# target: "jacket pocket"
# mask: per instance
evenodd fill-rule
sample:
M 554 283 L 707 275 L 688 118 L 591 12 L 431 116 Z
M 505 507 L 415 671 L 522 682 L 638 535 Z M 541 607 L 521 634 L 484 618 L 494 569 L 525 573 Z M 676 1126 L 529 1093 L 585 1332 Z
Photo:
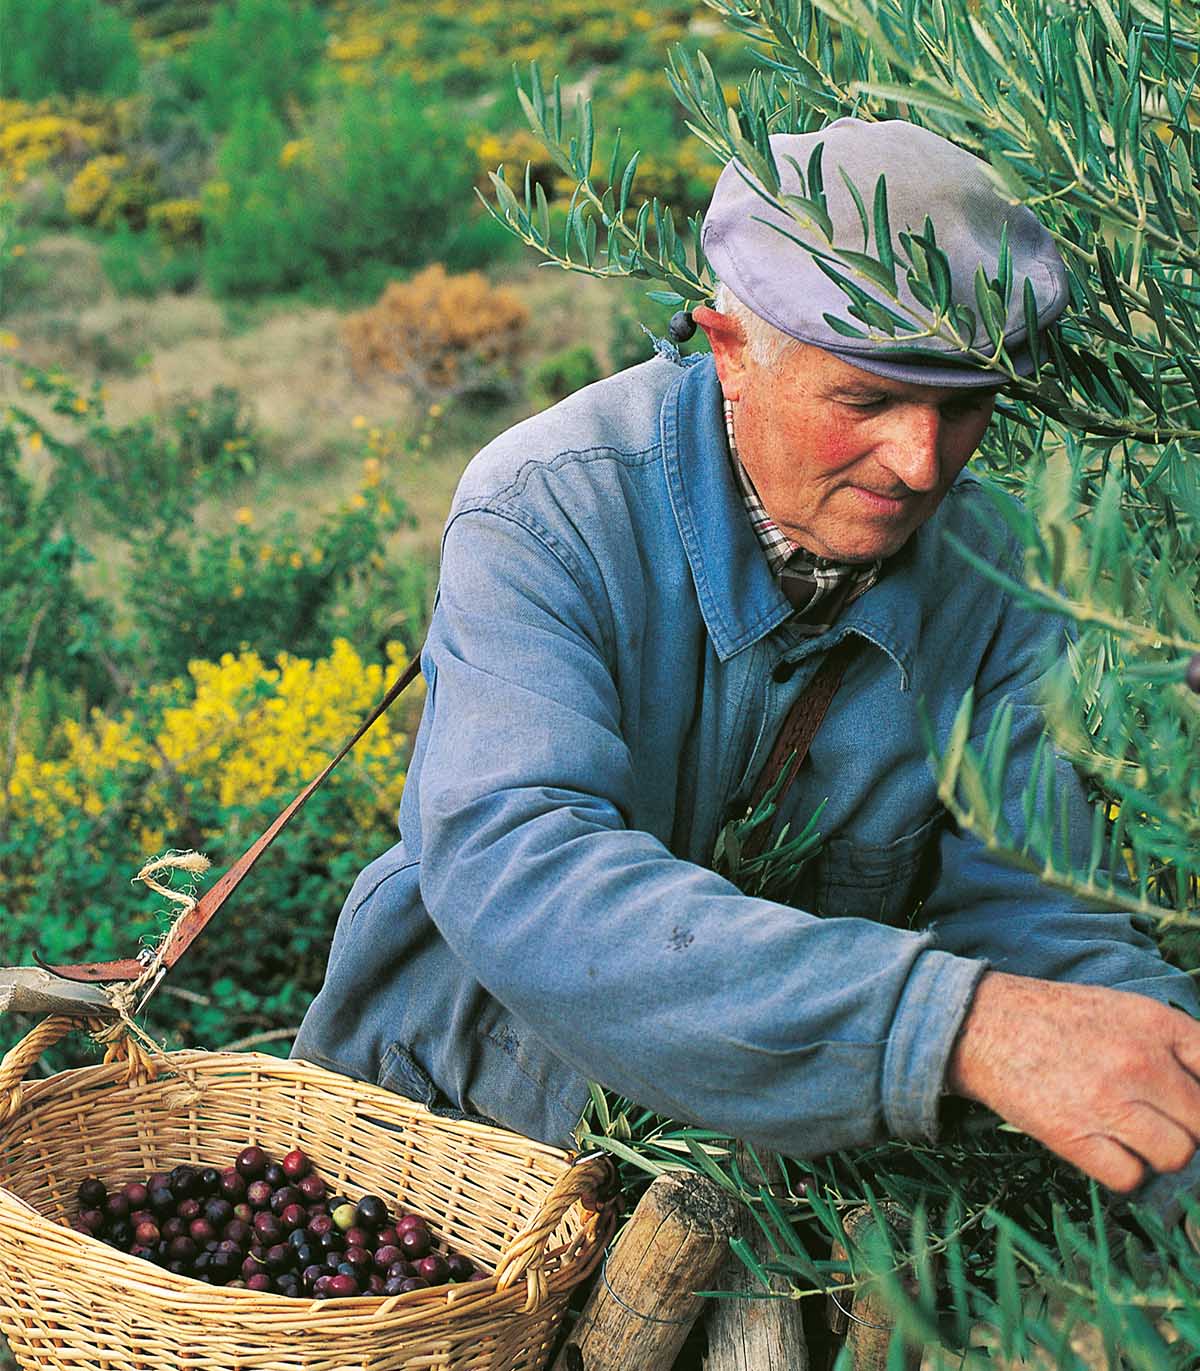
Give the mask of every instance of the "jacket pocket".
M 938 868 L 938 835 L 946 817 L 941 810 L 915 830 L 881 846 L 843 837 L 833 837 L 826 842 L 814 866 L 815 912 L 828 917 L 861 917 L 896 926 L 909 924 L 936 881 Z

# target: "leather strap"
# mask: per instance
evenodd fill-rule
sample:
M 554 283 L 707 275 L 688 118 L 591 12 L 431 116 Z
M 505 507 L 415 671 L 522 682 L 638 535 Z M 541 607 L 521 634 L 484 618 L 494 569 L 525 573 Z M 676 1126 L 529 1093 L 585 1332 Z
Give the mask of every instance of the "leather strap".
M 332 770 L 416 677 L 420 668 L 419 652 L 353 735 L 310 783 L 288 804 L 267 829 L 175 925 L 162 956 L 162 964 L 167 970 L 179 960 L 285 826 L 322 785 Z M 51 966 L 35 954 L 35 959 L 43 968 L 67 979 L 88 982 L 134 981 L 146 969 L 136 958 L 109 962 Z
M 775 800 L 777 809 L 795 778 L 841 681 L 855 646 L 852 638 L 846 637 L 827 654 L 808 684 L 792 704 L 750 796 L 749 812 L 756 810 L 766 793 L 787 768 Z M 771 824 L 765 822 L 753 832 L 743 847 L 745 857 L 759 856 L 766 844 Z

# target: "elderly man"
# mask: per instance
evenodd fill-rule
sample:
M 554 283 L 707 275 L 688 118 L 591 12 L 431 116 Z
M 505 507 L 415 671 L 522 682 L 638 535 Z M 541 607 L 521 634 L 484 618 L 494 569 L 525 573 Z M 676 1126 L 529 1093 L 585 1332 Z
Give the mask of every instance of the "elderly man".
M 943 742 L 963 692 L 973 689 L 980 733 L 1003 701 L 1013 705 L 1010 820 L 1021 830 L 1019 796 L 1039 734 L 1038 679 L 1061 644 L 1061 626 L 1027 612 L 953 552 L 949 532 L 1018 573 L 1022 550 L 1005 537 L 978 478 L 964 471 L 990 420 L 998 379 L 940 340 L 914 355 L 830 327 L 846 301 L 779 216 L 732 163 L 720 178 L 704 228 L 705 254 L 723 282 L 714 307 L 694 311 L 712 351 L 682 367 L 660 357 L 593 386 L 500 436 L 466 470 L 445 531 L 440 586 L 422 666 L 429 690 L 400 812 L 401 840 L 359 876 L 335 933 L 326 983 L 307 1016 L 294 1053 L 422 1100 L 568 1146 L 594 1079 L 656 1110 L 798 1156 L 901 1137 L 934 1138 L 943 1094 L 978 1099 L 1116 1191 L 1185 1166 L 1200 1139 L 1200 1028 L 1193 989 L 1122 916 L 1093 911 L 990 859 L 940 806 L 921 735 L 921 703 Z M 1044 324 L 1066 307 L 1066 276 L 1049 237 L 1031 213 L 996 196 L 978 160 L 914 125 L 844 120 L 816 133 L 772 139 L 787 193 L 818 142 L 837 243 L 860 247 L 859 219 L 840 171 L 869 192 L 886 172 L 892 224 L 919 232 L 928 212 L 952 264 L 954 299 L 971 303 L 977 263 L 993 275 L 1005 226 L 1015 279 L 1006 346 L 1019 368 L 1029 366 L 1021 302 L 1028 279 Z M 822 847 L 789 904 L 746 896 L 707 866 L 722 824 L 744 812 L 783 723 L 834 653 L 844 675 L 823 678 L 825 714 L 776 820 L 798 826 L 823 800 Z M 1089 830 L 1081 786 L 1064 764 L 1059 775 L 1081 833 Z

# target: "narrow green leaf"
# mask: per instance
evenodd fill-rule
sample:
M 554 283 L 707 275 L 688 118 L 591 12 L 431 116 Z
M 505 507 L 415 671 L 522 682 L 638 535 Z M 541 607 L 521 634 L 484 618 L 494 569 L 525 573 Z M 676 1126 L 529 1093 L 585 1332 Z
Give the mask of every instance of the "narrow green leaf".
M 876 243 L 876 250 L 881 268 L 891 289 L 895 294 L 896 286 L 894 250 L 892 240 L 888 211 L 885 176 L 880 174 L 875 187 L 873 211 Z

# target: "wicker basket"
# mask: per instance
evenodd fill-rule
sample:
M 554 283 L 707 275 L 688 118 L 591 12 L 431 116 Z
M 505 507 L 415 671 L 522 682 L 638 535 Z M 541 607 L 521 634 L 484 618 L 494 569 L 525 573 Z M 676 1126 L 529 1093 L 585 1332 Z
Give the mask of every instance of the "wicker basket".
M 591 1212 L 575 1202 L 603 1187 L 607 1164 L 597 1158 L 572 1165 L 565 1153 L 499 1129 L 440 1118 L 394 1094 L 303 1063 L 254 1053 L 168 1053 L 169 1070 L 152 1080 L 131 1075 L 131 1062 L 115 1061 L 21 1084 L 25 1071 L 74 1021 L 46 1019 L 0 1062 L 0 1328 L 26 1371 L 66 1368 L 223 1371 L 388 1371 L 399 1367 L 438 1371 L 541 1371 L 571 1291 L 594 1267 L 612 1230 L 612 1211 Z M 354 1195 L 373 1191 L 390 1203 L 427 1214 L 440 1237 L 494 1275 L 490 1279 L 393 1296 L 312 1301 L 206 1285 L 125 1254 L 71 1228 L 79 1181 L 94 1175 L 114 1185 L 183 1163 L 226 1166 L 251 1142 L 277 1155 L 301 1146 L 330 1185 Z

